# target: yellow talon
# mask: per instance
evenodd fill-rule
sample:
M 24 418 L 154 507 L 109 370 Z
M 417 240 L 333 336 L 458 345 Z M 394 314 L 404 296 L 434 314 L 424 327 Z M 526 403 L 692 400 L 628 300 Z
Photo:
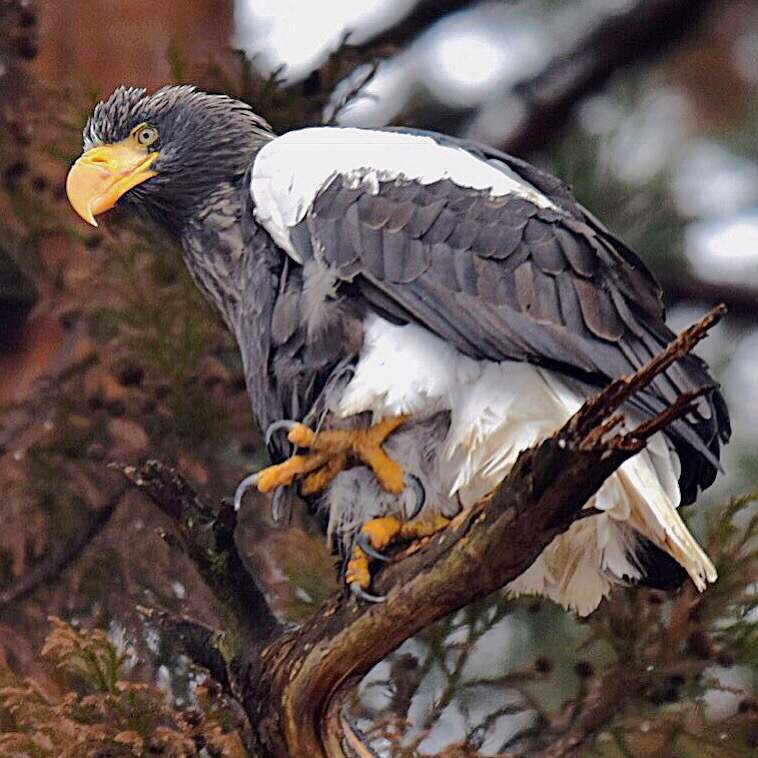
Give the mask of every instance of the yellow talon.
M 403 523 L 396 517 L 390 516 L 371 520 L 362 527 L 361 531 L 368 537 L 369 543 L 374 550 L 379 551 L 384 550 L 403 529 Z
M 432 536 L 440 531 L 449 525 L 452 520 L 440 514 L 430 513 L 432 514 L 425 514 L 403 524 L 399 537 L 403 540 L 417 540 Z
M 258 473 L 257 486 L 258 490 L 263 493 L 273 492 L 279 486 L 291 484 L 295 479 L 311 472 L 327 463 L 329 457 L 322 453 L 311 455 L 295 455 L 281 464 L 268 467 Z
M 296 423 L 288 434 L 288 440 L 299 447 L 304 447 L 308 448 L 312 447 L 315 436 L 314 431 L 304 424 L 300 423 Z
M 398 518 L 391 516 L 374 519 L 364 524 L 353 548 L 344 579 L 349 587 L 355 583 L 360 589 L 365 590 L 371 585 L 370 564 L 371 557 L 367 550 L 378 553 L 384 550 L 392 543 L 399 540 L 409 541 L 421 539 L 432 535 L 443 529 L 450 523 L 450 519 L 439 514 L 426 514 L 407 522 L 401 522 Z M 367 549 L 360 546 L 362 542 Z
M 316 433 L 303 423 L 295 423 L 288 433 L 288 440 L 296 446 L 309 449 L 309 453 L 295 455 L 283 463 L 268 467 L 259 472 L 256 485 L 259 491 L 265 493 L 272 492 L 278 487 L 292 484 L 295 480 L 304 478 L 302 491 L 305 496 L 322 491 L 353 459 L 370 467 L 380 484 L 386 491 L 396 494 L 402 493 L 405 486 L 403 468 L 389 457 L 381 446 L 392 432 L 410 417 L 398 416 L 385 419 L 368 429 L 338 429 L 324 430 Z
M 396 518 L 391 516 L 374 519 L 366 523 L 361 529 L 361 536 L 371 549 L 378 552 L 386 548 L 401 531 L 403 526 L 402 522 Z M 355 581 L 361 589 L 366 589 L 370 584 L 370 558 L 368 553 L 358 544 L 353 547 L 352 554 L 346 570 L 346 582 L 351 586 Z M 362 541 L 359 536 L 358 542 Z
M 346 453 L 339 453 L 329 459 L 323 467 L 306 476 L 301 485 L 301 491 L 303 496 L 311 495 L 323 491 L 326 487 L 342 470 L 346 469 L 348 460 Z
M 347 566 L 345 580 L 349 587 L 355 582 L 360 588 L 365 589 L 370 585 L 371 579 L 369 567 L 369 559 L 362 549 L 357 546 L 353 548 L 352 556 Z

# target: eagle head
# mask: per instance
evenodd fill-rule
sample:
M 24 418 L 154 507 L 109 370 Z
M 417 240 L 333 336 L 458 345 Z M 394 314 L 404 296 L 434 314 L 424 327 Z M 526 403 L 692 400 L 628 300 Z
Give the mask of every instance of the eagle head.
M 233 185 L 241 180 L 250 165 L 254 152 L 274 136 L 268 124 L 246 104 L 223 95 L 209 94 L 188 86 L 169 86 L 149 95 L 144 88 L 120 87 L 96 106 L 83 131 L 84 151 L 69 171 L 65 188 L 72 206 L 85 221 L 97 227 L 96 216 L 118 204 L 134 214 L 157 222 L 175 236 L 180 236 L 187 221 L 219 185 Z

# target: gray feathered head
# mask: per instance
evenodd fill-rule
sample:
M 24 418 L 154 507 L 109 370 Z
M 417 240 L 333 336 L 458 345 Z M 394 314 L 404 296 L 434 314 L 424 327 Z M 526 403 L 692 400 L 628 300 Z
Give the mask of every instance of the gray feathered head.
M 95 216 L 118 204 L 139 215 L 156 221 L 178 237 L 189 217 L 199 209 L 214 189 L 222 184 L 233 184 L 243 177 L 256 150 L 273 135 L 268 124 L 243 103 L 223 95 L 207 94 L 189 86 L 165 87 L 150 95 L 142 88 L 120 87 L 105 101 L 98 103 L 84 129 L 84 152 L 71 169 L 67 181 L 67 192 L 74 209 L 89 223 L 96 225 Z

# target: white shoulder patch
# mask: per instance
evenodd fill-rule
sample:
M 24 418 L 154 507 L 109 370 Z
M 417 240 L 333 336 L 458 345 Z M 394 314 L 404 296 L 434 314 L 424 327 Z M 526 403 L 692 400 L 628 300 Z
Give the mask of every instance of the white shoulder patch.
M 319 192 L 337 175 L 343 175 L 352 186 L 365 186 L 375 195 L 379 190 L 379 182 L 401 178 L 429 184 L 446 178 L 459 186 L 488 191 L 493 196 L 517 195 L 542 208 L 557 208 L 547 197 L 504 165 L 495 166 L 458 147 L 439 144 L 432 136 L 366 129 L 335 127 L 314 127 L 290 132 L 273 140 L 262 148 L 255 159 L 250 189 L 255 206 L 256 217 L 278 244 L 298 261 L 298 255 L 290 241 L 289 230 L 304 218 Z

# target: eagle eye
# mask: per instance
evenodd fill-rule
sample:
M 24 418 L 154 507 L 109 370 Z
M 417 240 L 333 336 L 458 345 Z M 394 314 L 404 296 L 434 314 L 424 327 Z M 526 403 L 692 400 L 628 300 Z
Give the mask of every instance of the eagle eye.
M 131 135 L 138 145 L 145 147 L 152 145 L 158 138 L 158 130 L 154 127 L 150 126 L 147 124 L 140 124 L 132 130 Z

